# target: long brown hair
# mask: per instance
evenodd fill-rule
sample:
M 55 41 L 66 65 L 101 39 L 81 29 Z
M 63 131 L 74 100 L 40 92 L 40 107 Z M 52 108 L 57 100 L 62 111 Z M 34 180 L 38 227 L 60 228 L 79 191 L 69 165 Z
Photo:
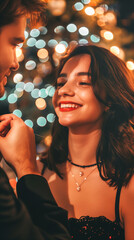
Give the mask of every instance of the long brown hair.
M 92 45 L 88 45 L 84 46 L 78 46 L 64 58 L 62 60 L 58 72 L 59 74 L 64 65 L 71 57 L 82 54 L 89 54 L 91 57 L 91 82 L 96 98 L 105 105 L 109 107 L 109 110 L 104 113 L 104 118 L 102 128 L 102 133 L 96 155 L 97 162 L 101 161 L 101 165 L 98 164 L 98 168 L 102 179 L 108 182 L 110 186 L 117 186 L 120 184 L 127 185 L 134 171 L 134 130 L 133 126 L 134 110 L 134 77 L 131 71 L 129 71 L 124 62 L 106 49 Z M 48 168 L 56 172 L 60 176 L 62 177 L 56 165 L 66 161 L 68 154 L 68 128 L 60 125 L 56 116 L 52 131 L 52 142 L 48 152 L 47 164 Z M 105 100 L 101 98 L 101 92 L 102 88 L 106 94 Z

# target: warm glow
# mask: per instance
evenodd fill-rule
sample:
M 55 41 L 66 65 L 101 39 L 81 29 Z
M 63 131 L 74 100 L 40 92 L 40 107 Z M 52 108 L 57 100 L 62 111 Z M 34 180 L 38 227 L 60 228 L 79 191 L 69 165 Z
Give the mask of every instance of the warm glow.
M 66 50 L 66 46 L 63 44 L 58 44 L 57 46 L 56 44 L 55 51 L 60 54 L 61 54 L 65 52 Z
M 48 56 L 48 51 L 47 50 L 43 48 L 43 49 L 38 50 L 37 55 L 40 59 L 46 59 Z
M 96 14 L 98 15 L 102 15 L 104 12 L 104 8 L 100 7 L 97 7 L 95 10 Z
M 111 46 L 110 49 L 111 52 L 123 60 L 124 60 L 125 56 L 125 55 L 124 51 L 120 48 L 116 46 Z
M 104 34 L 104 38 L 107 40 L 112 40 L 113 38 L 113 33 L 109 31 L 105 31 Z
M 105 26 L 105 21 L 104 16 L 100 18 L 97 20 L 97 22 L 98 26 L 102 27 Z
M 16 50 L 16 57 L 19 58 L 22 54 L 22 49 L 21 49 L 17 47 Z
M 134 62 L 130 60 L 126 62 L 126 64 L 129 70 L 134 70 Z
M 110 49 L 111 52 L 116 55 L 119 55 L 120 51 L 119 47 L 116 46 L 112 46 Z
M 105 14 L 105 18 L 107 23 L 114 25 L 117 23 L 117 20 L 114 14 L 115 13 L 109 12 Z
M 52 136 L 48 135 L 49 136 L 45 137 L 44 142 L 47 146 L 50 146 L 52 140 Z
M 57 16 L 59 16 L 63 14 L 65 10 L 66 6 L 66 1 L 64 0 L 48 0 L 48 8 L 52 15 Z
M 90 16 L 94 15 L 95 13 L 95 12 L 94 8 L 90 7 L 86 7 L 85 9 L 85 13 Z
M 46 101 L 42 98 L 38 98 L 35 102 L 36 107 L 40 110 L 44 110 L 46 107 Z
M 24 55 L 21 48 L 17 47 L 16 48 L 16 53 L 17 61 L 19 62 L 23 61 L 24 57 Z

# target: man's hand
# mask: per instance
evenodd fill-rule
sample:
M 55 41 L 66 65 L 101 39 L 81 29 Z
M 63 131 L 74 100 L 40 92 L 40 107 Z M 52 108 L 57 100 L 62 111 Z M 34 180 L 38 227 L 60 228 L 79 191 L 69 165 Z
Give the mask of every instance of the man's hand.
M 4 136 L 3 137 L 6 135 L 10 128 L 10 122 L 12 118 L 8 116 L 7 119 L 6 119 L 2 121 L 0 121 L 0 136 Z M 0 162 L 2 158 L 2 156 L 1 151 L 0 153 Z
M 16 173 L 18 177 L 19 178 L 27 174 L 39 174 L 38 171 L 36 163 L 36 151 L 35 138 L 34 134 L 33 129 L 27 126 L 26 125 L 23 121 L 23 120 L 13 114 L 8 114 L 6 115 L 0 116 L 0 120 L 3 124 L 1 128 L 2 129 L 4 129 L 4 125 L 8 122 L 9 123 L 10 121 L 10 128 L 6 134 L 5 136 L 0 136 L 0 150 L 3 156 L 6 161 L 13 169 Z M 11 120 L 7 119 L 10 115 Z

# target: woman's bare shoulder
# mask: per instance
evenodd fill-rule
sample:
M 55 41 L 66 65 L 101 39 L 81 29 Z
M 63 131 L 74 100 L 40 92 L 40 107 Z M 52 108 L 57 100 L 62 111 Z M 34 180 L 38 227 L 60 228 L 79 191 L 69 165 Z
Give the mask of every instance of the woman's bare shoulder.
M 122 211 L 126 216 L 127 212 L 134 211 L 134 175 L 133 175 L 130 180 L 128 184 L 126 185 L 128 186 L 123 186 L 122 188 L 121 195 L 121 199 Z

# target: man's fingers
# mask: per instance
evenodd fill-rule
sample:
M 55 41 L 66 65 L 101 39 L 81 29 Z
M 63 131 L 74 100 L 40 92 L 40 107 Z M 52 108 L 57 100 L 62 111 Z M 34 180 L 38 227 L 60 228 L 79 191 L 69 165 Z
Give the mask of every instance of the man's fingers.
M 1 135 L 3 131 L 7 131 L 7 127 L 9 130 L 9 125 L 12 119 L 10 118 L 7 119 L 0 122 L 0 135 Z
M 3 121 L 9 119 L 13 119 L 18 116 L 14 115 L 15 114 L 3 114 L 5 115 L 0 115 L 0 121 Z

